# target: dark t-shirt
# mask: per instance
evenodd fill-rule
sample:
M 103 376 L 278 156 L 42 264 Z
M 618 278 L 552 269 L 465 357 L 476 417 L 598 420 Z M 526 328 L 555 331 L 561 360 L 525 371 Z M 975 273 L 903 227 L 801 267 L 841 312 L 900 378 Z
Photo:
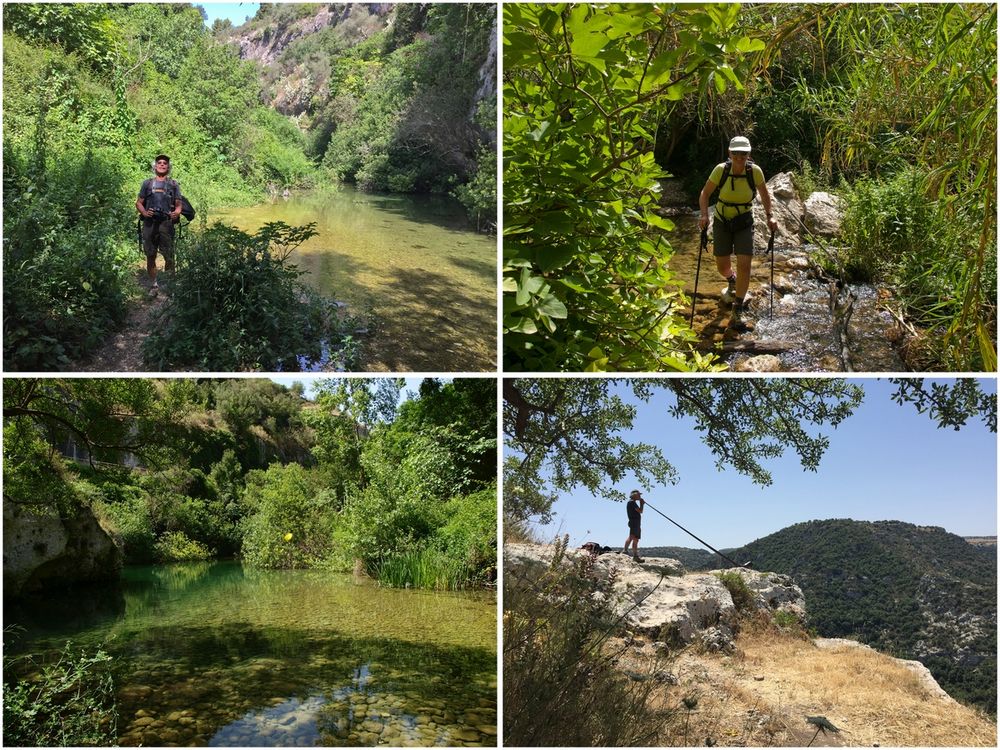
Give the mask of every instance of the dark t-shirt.
M 629 525 L 639 525 L 641 521 L 641 514 L 639 508 L 639 504 L 637 500 L 629 500 L 626 507 L 628 516 Z
M 142 199 L 146 209 L 156 212 L 169 213 L 173 211 L 177 200 L 180 195 L 179 183 L 171 179 L 159 180 L 154 177 L 145 181 L 140 189 L 138 197 Z

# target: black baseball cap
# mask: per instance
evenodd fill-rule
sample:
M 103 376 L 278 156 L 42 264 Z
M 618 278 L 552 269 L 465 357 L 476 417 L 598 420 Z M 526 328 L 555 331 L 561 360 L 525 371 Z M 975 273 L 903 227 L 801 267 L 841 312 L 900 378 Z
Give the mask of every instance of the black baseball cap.
M 170 158 L 166 155 L 164 154 L 160 154 L 155 157 L 154 161 L 158 161 L 163 160 L 167 161 L 168 163 L 170 162 Z

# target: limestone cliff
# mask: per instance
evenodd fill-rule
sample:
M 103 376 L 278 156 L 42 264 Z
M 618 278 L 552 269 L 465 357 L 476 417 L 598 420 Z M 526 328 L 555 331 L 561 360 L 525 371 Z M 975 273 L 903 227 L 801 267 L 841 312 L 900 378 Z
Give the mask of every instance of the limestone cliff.
M 5 502 L 3 509 L 3 572 L 5 597 L 16 596 L 48 588 L 58 588 L 84 583 L 97 583 L 117 580 L 122 566 L 121 552 L 89 508 L 81 508 L 75 516 L 63 519 L 54 513 L 39 513 Z

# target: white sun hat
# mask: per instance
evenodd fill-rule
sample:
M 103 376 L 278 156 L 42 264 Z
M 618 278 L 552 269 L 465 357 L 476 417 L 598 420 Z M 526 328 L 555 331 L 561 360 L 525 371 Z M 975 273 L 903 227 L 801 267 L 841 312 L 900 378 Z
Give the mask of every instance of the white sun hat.
M 731 139 L 729 146 L 729 150 L 733 152 L 744 152 L 749 153 L 751 150 L 751 146 L 748 138 L 742 136 L 738 136 Z

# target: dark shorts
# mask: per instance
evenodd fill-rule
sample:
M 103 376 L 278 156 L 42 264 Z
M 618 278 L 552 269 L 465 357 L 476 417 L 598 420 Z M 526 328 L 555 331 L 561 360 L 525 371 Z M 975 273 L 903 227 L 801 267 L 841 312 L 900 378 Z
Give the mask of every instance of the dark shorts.
M 719 257 L 734 255 L 753 255 L 753 229 L 752 225 L 734 232 L 729 230 L 717 216 L 713 221 L 714 256 Z
M 640 523 L 633 523 L 629 522 L 629 529 L 630 535 L 638 539 L 641 538 L 641 534 Z
M 142 229 L 143 249 L 147 259 L 155 259 L 158 250 L 169 266 L 174 261 L 174 226 L 169 219 L 157 221 L 144 219 Z

